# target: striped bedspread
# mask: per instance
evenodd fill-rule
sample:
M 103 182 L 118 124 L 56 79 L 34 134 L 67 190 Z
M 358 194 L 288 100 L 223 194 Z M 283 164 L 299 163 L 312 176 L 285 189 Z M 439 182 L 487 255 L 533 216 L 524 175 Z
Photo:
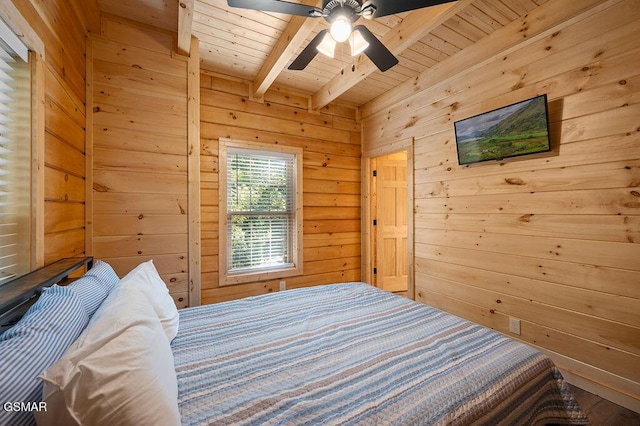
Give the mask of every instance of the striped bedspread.
M 559 373 L 548 358 L 534 349 L 495 332 L 433 308 L 381 291 L 363 283 L 348 283 L 291 290 L 219 304 L 180 310 L 180 332 L 172 343 L 179 388 L 179 404 L 183 425 L 218 424 L 307 424 L 311 425 L 352 424 L 457 424 L 586 424 L 587 420 L 570 394 Z

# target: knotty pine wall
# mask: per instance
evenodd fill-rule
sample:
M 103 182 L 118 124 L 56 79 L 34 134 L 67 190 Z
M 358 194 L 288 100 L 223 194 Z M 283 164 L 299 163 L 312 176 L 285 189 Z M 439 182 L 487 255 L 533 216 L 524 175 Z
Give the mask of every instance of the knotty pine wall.
M 376 101 L 364 107 L 363 141 L 365 151 L 391 144 L 397 139 L 414 138 L 415 205 L 415 299 L 509 334 L 508 317 L 521 319 L 521 339 L 547 349 L 573 380 L 598 384 L 617 392 L 618 401 L 637 410 L 640 406 L 640 197 L 640 11 L 637 0 L 604 1 L 562 21 L 554 21 L 569 3 L 547 2 L 523 18 L 431 70 L 411 84 L 391 91 L 388 98 L 405 99 L 400 103 Z M 457 162 L 453 122 L 458 120 L 542 93 L 548 93 L 553 149 L 552 154 L 460 167 Z M 506 43 L 519 38 L 515 47 Z
M 44 263 L 49 264 L 63 257 L 78 256 L 85 254 L 85 228 L 84 224 L 85 208 L 85 71 L 86 65 L 85 58 L 86 32 L 98 32 L 100 27 L 97 3 L 92 0 L 73 0 L 65 2 L 41 1 L 13 1 L 14 5 L 44 44 L 45 50 L 44 72 L 45 102 L 43 106 L 45 117 L 45 166 L 44 211 L 37 214 L 44 215 Z
M 92 238 L 92 252 L 95 257 L 107 261 L 121 277 L 141 262 L 152 259 L 161 276 L 167 284 L 178 307 L 186 307 L 188 302 L 188 250 L 187 113 L 187 58 L 173 53 L 175 33 L 137 23 L 116 16 L 103 15 L 103 33 L 90 38 L 88 53 L 91 63 L 87 78 L 91 82 L 89 123 L 92 142 L 92 216 L 88 224 Z
M 218 221 L 218 139 L 222 137 L 240 140 L 301 147 L 304 151 L 303 160 L 304 276 L 286 278 L 287 288 L 360 280 L 360 134 L 354 108 L 331 104 L 319 113 L 308 111 L 308 98 L 274 89 L 267 92 L 263 103 L 249 99 L 249 85 L 239 81 L 231 81 L 202 73 L 201 78 L 201 175 L 202 303 L 213 303 L 279 290 L 279 280 L 218 287 Z

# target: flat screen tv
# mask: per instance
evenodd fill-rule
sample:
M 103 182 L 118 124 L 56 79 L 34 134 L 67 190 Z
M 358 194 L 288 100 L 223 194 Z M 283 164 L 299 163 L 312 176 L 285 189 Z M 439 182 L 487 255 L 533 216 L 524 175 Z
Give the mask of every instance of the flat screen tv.
M 484 161 L 501 160 L 505 158 L 550 151 L 551 147 L 549 136 L 547 105 L 547 98 L 545 94 L 458 121 L 454 122 L 458 160 L 460 166 Z

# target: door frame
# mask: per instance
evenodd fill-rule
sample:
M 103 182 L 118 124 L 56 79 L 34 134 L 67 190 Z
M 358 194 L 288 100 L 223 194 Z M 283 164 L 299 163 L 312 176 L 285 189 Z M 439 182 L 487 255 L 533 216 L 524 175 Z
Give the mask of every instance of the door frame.
M 414 248 L 414 156 L 413 151 L 414 139 L 410 138 L 397 143 L 368 151 L 362 151 L 362 175 L 361 184 L 362 188 L 361 207 L 361 280 L 366 283 L 373 284 L 373 266 L 375 260 L 373 256 L 374 237 L 373 226 L 373 211 L 372 164 L 375 158 L 406 151 L 407 157 L 407 258 L 408 269 L 407 274 L 408 298 L 415 299 Z

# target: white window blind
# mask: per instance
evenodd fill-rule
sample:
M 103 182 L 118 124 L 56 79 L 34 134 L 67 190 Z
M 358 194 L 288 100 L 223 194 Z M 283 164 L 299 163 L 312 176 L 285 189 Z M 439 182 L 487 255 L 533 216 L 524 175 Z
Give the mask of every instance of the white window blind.
M 284 268 L 293 266 L 293 243 L 295 236 L 295 196 L 296 192 L 294 175 L 295 163 L 295 155 L 291 154 L 235 148 L 229 148 L 227 155 L 227 269 L 230 274 Z
M 6 39 L 6 31 L 0 28 L 0 285 L 7 280 L 30 271 L 31 265 L 31 157 L 30 126 L 31 122 L 30 109 L 31 101 L 30 72 L 28 64 L 20 56 L 26 57 L 23 45 L 18 56 L 10 46 L 15 46 L 15 39 Z

